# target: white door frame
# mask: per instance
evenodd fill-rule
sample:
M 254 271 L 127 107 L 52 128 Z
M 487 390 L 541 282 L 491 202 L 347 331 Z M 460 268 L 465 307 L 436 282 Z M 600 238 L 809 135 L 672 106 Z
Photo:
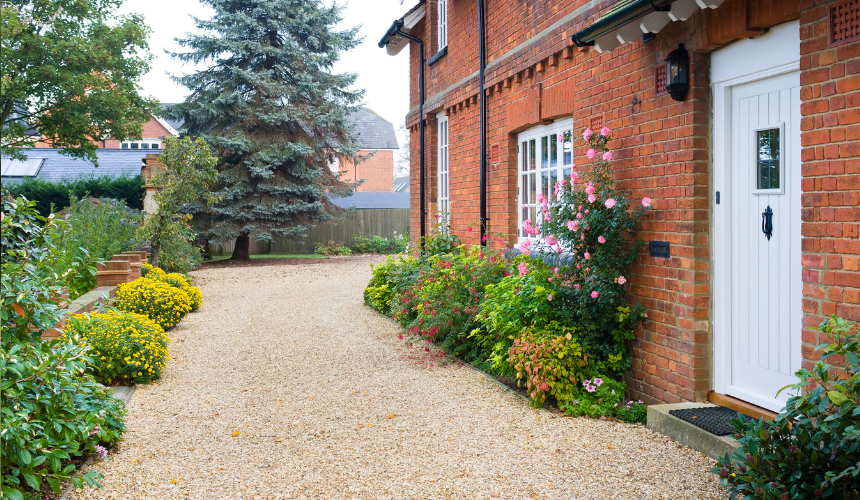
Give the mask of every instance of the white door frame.
M 732 202 L 731 181 L 731 167 L 732 87 L 799 70 L 801 64 L 797 61 L 728 80 L 712 84 L 713 92 L 713 137 L 714 167 L 713 200 L 717 191 L 721 193 L 720 205 L 714 204 L 714 228 L 712 241 L 713 275 L 714 279 L 713 344 L 714 363 L 713 367 L 714 391 L 724 394 L 727 386 L 731 384 L 732 366 L 732 337 L 731 254 L 732 244 L 730 223 Z

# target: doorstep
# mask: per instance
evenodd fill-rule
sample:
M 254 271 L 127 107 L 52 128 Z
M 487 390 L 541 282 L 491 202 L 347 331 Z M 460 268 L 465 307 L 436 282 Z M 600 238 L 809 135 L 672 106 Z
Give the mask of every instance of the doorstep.
M 706 403 L 689 403 L 683 403 L 652 405 L 647 407 L 647 427 L 697 451 L 701 452 L 714 459 L 723 458 L 728 452 L 729 456 L 741 444 L 731 436 L 718 436 L 704 430 L 669 414 L 670 410 L 709 407 L 717 406 Z

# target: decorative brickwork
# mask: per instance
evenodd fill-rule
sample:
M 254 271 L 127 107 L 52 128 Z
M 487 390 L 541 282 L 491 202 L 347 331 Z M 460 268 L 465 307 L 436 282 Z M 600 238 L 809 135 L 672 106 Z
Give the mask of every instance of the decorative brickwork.
M 667 93 L 666 82 L 666 66 L 663 64 L 656 64 L 655 67 L 655 84 L 654 95 L 659 96 Z
M 834 47 L 860 38 L 860 0 L 844 0 L 834 4 L 829 7 L 829 38 L 830 46 Z

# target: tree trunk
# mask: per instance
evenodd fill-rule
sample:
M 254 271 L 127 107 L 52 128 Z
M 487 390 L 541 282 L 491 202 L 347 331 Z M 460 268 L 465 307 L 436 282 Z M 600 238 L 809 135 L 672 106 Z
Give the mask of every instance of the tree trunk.
M 156 239 L 151 240 L 150 257 L 150 262 L 153 267 L 159 267 L 160 248 L 160 244 Z
M 230 260 L 250 260 L 249 250 L 250 242 L 250 238 L 248 234 L 244 233 L 238 236 L 235 243 L 233 252 Z

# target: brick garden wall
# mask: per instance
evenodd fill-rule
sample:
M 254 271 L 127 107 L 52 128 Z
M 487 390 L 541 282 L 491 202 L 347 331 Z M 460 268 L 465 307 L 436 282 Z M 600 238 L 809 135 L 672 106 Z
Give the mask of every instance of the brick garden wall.
M 630 383 L 632 395 L 648 402 L 702 400 L 711 386 L 711 203 L 710 100 L 709 73 L 710 52 L 737 39 L 763 34 L 768 27 L 800 17 L 802 42 L 803 162 L 804 308 L 808 327 L 833 311 L 859 320 L 858 205 L 860 122 L 860 40 L 829 48 L 826 20 L 829 1 L 728 0 L 716 10 L 698 11 L 687 21 L 669 23 L 652 42 L 623 45 L 605 54 L 572 46 L 569 36 L 592 22 L 612 1 L 505 2 L 489 0 L 487 34 L 488 213 L 491 233 L 503 232 L 511 245 L 516 241 L 517 218 L 516 133 L 547 121 L 572 118 L 576 138 L 590 124 L 601 122 L 613 129 L 616 178 L 632 198 L 652 197 L 655 208 L 641 226 L 642 239 L 670 241 L 673 255 L 668 259 L 640 256 L 628 286 L 631 301 L 641 301 L 648 309 L 649 320 L 637 333 Z M 476 14 L 470 2 L 451 2 L 448 54 L 427 69 L 426 94 L 427 212 L 436 213 L 436 145 L 434 113 L 444 111 L 449 117 L 450 198 L 453 230 L 469 243 L 477 244 L 477 233 L 464 230 L 479 219 L 479 163 Z M 679 103 L 655 91 L 655 70 L 680 42 L 690 51 L 691 87 L 687 100 Z M 412 152 L 412 236 L 418 236 L 418 177 L 417 55 L 414 43 L 411 47 L 411 113 L 407 116 Z M 435 41 L 435 3 L 428 3 L 427 26 L 417 25 L 411 33 Z M 806 329 L 803 340 L 810 345 L 817 342 Z M 574 162 L 585 156 L 579 141 Z M 436 52 L 428 43 L 426 58 Z M 814 358 L 806 346 L 805 358 Z

